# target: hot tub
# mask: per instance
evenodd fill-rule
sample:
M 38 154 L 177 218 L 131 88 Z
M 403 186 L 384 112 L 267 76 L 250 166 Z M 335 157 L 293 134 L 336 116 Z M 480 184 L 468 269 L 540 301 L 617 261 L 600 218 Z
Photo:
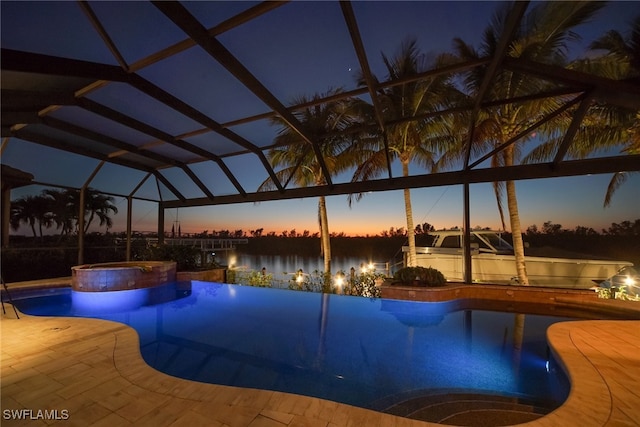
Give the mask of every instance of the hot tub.
M 91 264 L 80 265 L 72 267 L 72 290 L 82 292 L 94 292 L 117 291 L 147 288 L 159 286 L 176 281 L 176 262 L 168 261 L 133 261 L 126 262 Z

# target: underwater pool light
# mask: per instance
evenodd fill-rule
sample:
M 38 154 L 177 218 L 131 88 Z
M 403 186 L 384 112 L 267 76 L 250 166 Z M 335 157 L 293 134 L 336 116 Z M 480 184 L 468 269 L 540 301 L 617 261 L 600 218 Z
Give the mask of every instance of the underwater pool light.
M 550 365 L 551 351 L 549 346 L 547 346 L 546 351 L 546 359 L 545 368 L 547 373 L 551 372 L 550 371 Z
M 87 292 L 71 291 L 72 306 L 75 313 L 81 315 L 86 315 L 100 313 L 110 313 L 119 312 L 136 309 L 146 304 L 149 297 L 149 287 L 140 289 L 100 292 Z

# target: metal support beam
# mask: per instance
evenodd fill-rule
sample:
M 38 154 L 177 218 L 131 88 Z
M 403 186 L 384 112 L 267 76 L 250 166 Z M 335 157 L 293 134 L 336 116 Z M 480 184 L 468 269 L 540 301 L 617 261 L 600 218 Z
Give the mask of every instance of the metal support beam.
M 522 18 L 528 5 L 528 1 L 521 1 L 519 2 L 514 2 L 510 13 L 506 20 L 503 33 L 497 44 L 491 61 L 487 67 L 483 79 L 476 95 L 475 103 L 473 108 L 469 125 L 467 143 L 465 149 L 465 169 L 468 169 L 473 141 L 476 120 L 481 107 L 482 102 L 486 94 L 490 89 L 493 80 L 498 71 L 514 33 Z
M 83 186 L 79 191 L 79 196 L 78 229 L 78 265 L 82 265 L 84 262 L 84 239 L 85 209 L 86 187 Z
M 89 139 L 109 146 L 115 148 L 124 154 L 129 153 L 136 154 L 159 163 L 158 167 L 166 165 L 181 167 L 184 164 L 167 156 L 159 154 L 109 136 L 78 125 L 61 120 L 53 117 L 48 116 L 42 118 L 41 121 L 48 126 L 67 133 Z M 110 153 L 109 158 L 119 157 L 121 155 Z
M 87 84 L 92 80 L 98 80 L 117 81 L 124 82 L 128 80 L 128 74 L 118 66 L 78 60 L 34 53 L 20 51 L 3 48 L 0 51 L 0 63 L 2 63 L 2 70 L 8 70 L 21 72 L 84 78 L 88 79 Z
M 198 199 L 191 199 L 184 203 L 177 201 L 164 202 L 167 208 L 216 205 L 250 202 L 260 202 L 274 200 L 284 200 L 311 197 L 341 195 L 370 192 L 401 190 L 407 188 L 422 188 L 500 181 L 551 178 L 596 174 L 613 173 L 623 171 L 640 171 L 640 155 L 625 155 L 612 157 L 577 160 L 564 160 L 557 168 L 553 169 L 553 163 L 546 163 L 519 165 L 497 168 L 488 168 L 417 175 L 406 177 L 397 177 L 390 180 L 385 178 L 367 181 L 343 183 L 336 183 L 332 188 L 326 185 L 320 186 L 288 189 L 283 193 L 271 191 L 249 193 L 245 198 L 235 195 L 220 195 L 212 202 L 206 198 Z
M 207 197 L 211 199 L 215 198 L 213 194 L 208 188 L 199 178 L 187 165 L 183 165 L 181 168 L 189 177 L 200 189 L 205 195 Z
M 127 196 L 127 207 L 126 230 L 126 261 L 131 261 L 131 248 L 132 226 L 132 218 L 133 200 L 132 196 Z
M 114 56 L 123 69 L 128 71 L 129 67 L 124 58 L 115 45 L 115 44 L 98 18 L 95 14 L 90 6 L 87 1 L 82 0 L 77 2 L 85 14 L 98 33 L 105 43 L 108 48 Z
M 473 68 L 478 67 L 490 62 L 490 58 L 482 58 L 468 61 L 467 61 L 430 70 L 403 78 L 396 80 L 390 80 L 376 84 L 377 89 L 382 89 L 418 81 L 443 75 L 452 75 Z M 313 99 L 303 103 L 289 106 L 286 108 L 291 112 L 305 108 L 359 96 L 369 92 L 367 87 L 360 87 L 323 98 Z M 222 123 L 222 127 L 231 127 L 260 120 L 269 119 L 278 115 L 275 111 L 270 111 Z M 390 124 L 390 121 L 385 124 Z
M 158 171 L 154 171 L 153 173 L 157 180 L 157 182 L 162 182 L 165 186 L 170 191 L 179 199 L 184 202 L 186 199 L 176 187 Z
M 391 162 L 388 143 L 387 134 L 385 128 L 385 124 L 382 107 L 377 92 L 377 82 L 370 69 L 364 46 L 358 27 L 354 12 L 349 1 L 340 1 L 340 5 L 348 28 L 351 36 L 352 42 L 358 58 L 366 84 L 375 112 L 375 116 L 378 126 L 384 137 L 383 140 L 386 156 L 387 169 L 389 178 L 392 178 Z
M 594 98 L 603 102 L 634 110 L 640 109 L 640 85 L 631 81 L 609 79 L 595 75 L 564 68 L 559 66 L 515 58 L 505 57 L 502 65 L 508 69 L 540 77 L 558 83 L 575 86 L 580 86 L 586 89 L 594 89 L 593 94 Z
M 207 31 L 200 23 L 184 6 L 176 2 L 154 1 L 154 5 L 188 35 L 203 49 L 241 82 L 262 101 L 280 115 L 287 125 L 298 134 L 304 141 L 312 146 L 318 163 L 322 169 L 327 185 L 332 186 L 331 174 L 327 167 L 319 146 L 303 128 L 297 119 L 277 98 L 216 39 L 210 36 Z M 271 177 L 276 186 L 280 185 L 275 176 Z
M 84 156 L 100 160 L 104 160 L 126 167 L 146 172 L 154 171 L 149 166 L 138 162 L 127 160 L 117 157 L 110 157 L 103 153 L 81 146 L 72 144 L 64 140 L 51 137 L 50 136 L 30 131 L 26 127 L 12 132 L 12 136 L 33 143 Z
M 0 89 L 3 105 L 7 105 L 24 108 L 24 107 L 39 106 L 42 108 L 52 105 L 75 105 L 76 99 L 72 91 L 50 91 L 40 90 L 36 91 L 32 90 L 24 90 Z M 4 113 L 5 108 L 3 108 Z
M 80 189 L 79 192 L 79 202 L 78 225 L 78 265 L 82 265 L 84 262 L 84 253 L 85 221 L 86 194 L 90 184 L 100 170 L 104 166 L 105 162 L 104 160 L 99 163 Z
M 222 127 L 219 123 L 150 82 L 135 74 L 130 75 L 129 84 L 148 95 L 197 122 L 244 148 L 257 155 L 263 166 L 281 191 L 282 187 L 264 154 L 259 148 L 241 136 L 230 130 Z
M 210 152 L 179 138 L 175 138 L 169 134 L 135 119 L 121 113 L 87 98 L 80 98 L 77 103 L 87 110 L 129 127 L 165 142 L 190 152 L 205 159 L 211 160 L 217 163 L 239 193 L 245 194 L 245 191 L 232 173 L 226 166 L 220 157 Z M 213 198 L 214 196 L 204 184 L 184 169 L 185 165 L 176 161 L 172 160 L 166 163 L 176 165 L 182 167 L 183 169 L 208 197 Z M 138 150 L 140 154 L 145 155 L 145 150 Z
M 466 182 L 463 186 L 463 243 L 462 241 L 463 249 L 463 260 L 464 264 L 463 269 L 463 273 L 464 283 L 468 284 L 472 284 L 472 267 L 470 231 L 470 185 Z
M 2 210 L 1 220 L 1 243 L 3 248 L 8 248 L 10 240 L 10 225 L 11 203 L 11 187 L 3 184 L 1 187 L 1 205 L 0 209 Z
M 581 125 L 583 120 L 587 113 L 591 105 L 591 97 L 587 95 L 573 115 L 572 121 L 569 126 L 560 145 L 553 161 L 554 167 L 557 167 L 563 159 Z
M 158 205 L 158 221 L 157 226 L 158 240 L 158 244 L 160 245 L 164 244 L 164 227 L 165 207 L 165 203 L 163 202 L 159 202 Z
M 268 0 L 258 4 L 222 22 L 214 27 L 209 29 L 208 33 L 213 37 L 217 36 L 225 32 L 237 27 L 287 3 L 289 1 L 276 1 Z M 130 71 L 136 71 L 145 68 L 167 58 L 178 54 L 196 45 L 195 41 L 191 38 L 187 38 L 131 64 Z
M 216 156 L 210 152 L 197 146 L 176 138 L 169 134 L 138 120 L 88 98 L 77 98 L 77 105 L 90 112 L 96 114 L 150 136 L 159 140 L 175 146 L 192 153 L 205 159 L 216 160 Z
M 582 94 L 564 105 L 558 109 L 546 115 L 536 122 L 502 144 L 492 150 L 470 165 L 468 169 L 472 169 L 504 149 L 520 140 L 522 138 L 532 133 L 533 131 L 547 122 L 553 119 L 584 99 L 586 95 Z

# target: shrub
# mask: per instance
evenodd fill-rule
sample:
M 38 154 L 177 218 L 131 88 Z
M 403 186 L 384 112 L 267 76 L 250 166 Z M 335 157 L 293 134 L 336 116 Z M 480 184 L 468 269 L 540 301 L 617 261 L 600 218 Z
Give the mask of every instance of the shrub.
M 432 287 L 443 286 L 446 282 L 444 275 L 439 271 L 430 267 L 404 267 L 394 273 L 394 280 L 406 285 L 412 285 L 414 284 L 420 286 Z
M 316 270 L 310 274 L 304 274 L 301 270 L 289 280 L 288 289 L 293 290 L 297 290 L 310 292 L 329 293 L 335 293 L 335 289 L 332 288 L 331 283 L 332 278 L 330 274 Z
M 161 245 L 149 248 L 149 253 L 146 258 L 149 260 L 162 261 L 174 261 L 177 263 L 176 267 L 177 271 L 188 271 L 195 270 L 199 267 L 200 253 L 200 249 L 195 247 L 179 245 Z
M 381 295 L 379 284 L 381 284 L 385 277 L 384 273 L 377 273 L 374 271 L 366 271 L 348 278 L 350 279 L 345 284 L 344 294 L 359 296 L 371 298 L 379 298 Z
M 613 288 L 601 286 L 596 287 L 595 290 L 599 298 L 608 299 L 614 299 L 632 301 L 640 301 L 640 295 L 634 294 L 629 294 L 627 287 L 623 285 L 623 286 Z
M 258 287 L 272 287 L 274 280 L 273 275 L 253 270 L 247 271 L 243 271 L 232 269 L 227 270 L 227 282 L 230 283 Z

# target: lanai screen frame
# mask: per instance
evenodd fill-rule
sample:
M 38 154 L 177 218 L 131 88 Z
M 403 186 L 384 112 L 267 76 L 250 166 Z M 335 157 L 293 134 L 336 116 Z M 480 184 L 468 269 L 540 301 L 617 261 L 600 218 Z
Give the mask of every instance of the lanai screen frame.
M 377 99 L 376 91 L 402 82 L 377 82 L 373 77 L 351 2 L 341 1 L 339 5 L 366 83 L 363 87 L 301 105 L 286 105 L 264 86 L 254 74 L 216 39 L 221 34 L 286 5 L 286 1 L 270 1 L 257 4 L 207 30 L 180 2 L 151 2 L 185 34 L 185 39 L 133 63 L 127 62 L 89 3 L 77 2 L 119 65 L 112 65 L 2 48 L 1 59 L 3 78 L 9 72 L 16 87 L 2 86 L 2 150 L 15 138 L 99 160 L 99 164 L 79 189 L 82 196 L 101 167 L 108 162 L 145 172 L 144 177 L 129 194 L 108 194 L 127 198 L 127 239 L 130 245 L 132 201 L 136 199 L 158 202 L 158 235 L 162 242 L 165 209 L 280 200 L 451 185 L 464 185 L 463 212 L 465 236 L 465 280 L 470 283 L 469 212 L 469 184 L 597 174 L 640 170 L 640 155 L 609 156 L 582 160 L 566 160 L 565 155 L 588 107 L 595 101 L 640 111 L 640 88 L 637 82 L 611 80 L 559 67 L 508 57 L 506 51 L 513 33 L 529 6 L 529 2 L 517 2 L 506 22 L 494 56 L 428 71 L 411 79 L 419 80 L 443 73 L 455 73 L 479 67 L 486 67 L 486 77 L 478 94 L 463 110 L 470 112 L 469 141 L 474 130 L 475 119 L 481 109 L 504 103 L 524 101 L 520 99 L 485 100 L 495 75 L 503 69 L 518 72 L 557 83 L 557 91 L 533 95 L 529 98 L 571 95 L 571 108 L 577 107 L 574 119 L 554 160 L 550 162 L 506 167 L 480 168 L 481 162 L 518 140 L 510 141 L 479 159 L 471 160 L 471 142 L 467 142 L 465 163 L 461 170 L 408 176 L 393 176 L 390 162 L 387 177 L 363 182 L 333 183 L 315 136 L 308 135 L 293 114 L 294 110 L 352 96 L 369 95 L 376 112 L 376 122 L 369 125 L 382 130 L 393 123 L 383 122 Z M 215 120 L 139 75 L 144 68 L 168 59 L 192 47 L 199 48 L 227 70 L 251 93 L 268 106 L 269 111 L 223 123 Z M 233 126 L 271 118 L 277 115 L 301 136 L 314 152 L 327 180 L 326 185 L 292 188 L 278 180 L 265 154 L 273 145 L 261 147 L 232 131 Z M 86 96 L 96 89 L 114 83 L 126 84 L 203 126 L 186 134 L 172 135 L 92 100 Z M 154 144 L 137 146 L 102 133 L 53 118 L 50 114 L 61 106 L 74 106 L 146 135 L 153 141 L 177 147 L 194 155 L 191 161 L 180 161 L 157 152 Z M 255 154 L 277 190 L 260 192 L 245 189 L 226 163 L 226 159 L 245 154 Z M 217 195 L 195 174 L 190 165 L 208 160 L 219 166 L 236 190 L 236 194 Z M 214 133 L 236 143 L 240 148 L 236 151 L 219 155 L 186 141 L 188 137 L 202 133 Z M 187 198 L 162 174 L 162 170 L 174 167 L 182 170 L 205 197 Z M 175 199 L 163 200 L 160 191 L 158 200 L 139 198 L 136 193 L 148 178 L 153 178 L 173 195 Z M 34 76 L 49 82 L 47 90 L 24 89 L 20 84 Z M 47 136 L 47 128 L 73 136 L 70 140 Z M 82 264 L 84 236 L 80 232 L 78 261 Z M 71 142 L 73 138 L 90 141 L 102 149 Z M 31 181 L 34 185 L 59 186 L 59 183 Z M 433 114 L 451 114 L 461 110 L 444 110 Z M 539 122 L 522 134 L 534 131 Z M 409 117 L 405 120 L 416 120 L 421 117 Z

